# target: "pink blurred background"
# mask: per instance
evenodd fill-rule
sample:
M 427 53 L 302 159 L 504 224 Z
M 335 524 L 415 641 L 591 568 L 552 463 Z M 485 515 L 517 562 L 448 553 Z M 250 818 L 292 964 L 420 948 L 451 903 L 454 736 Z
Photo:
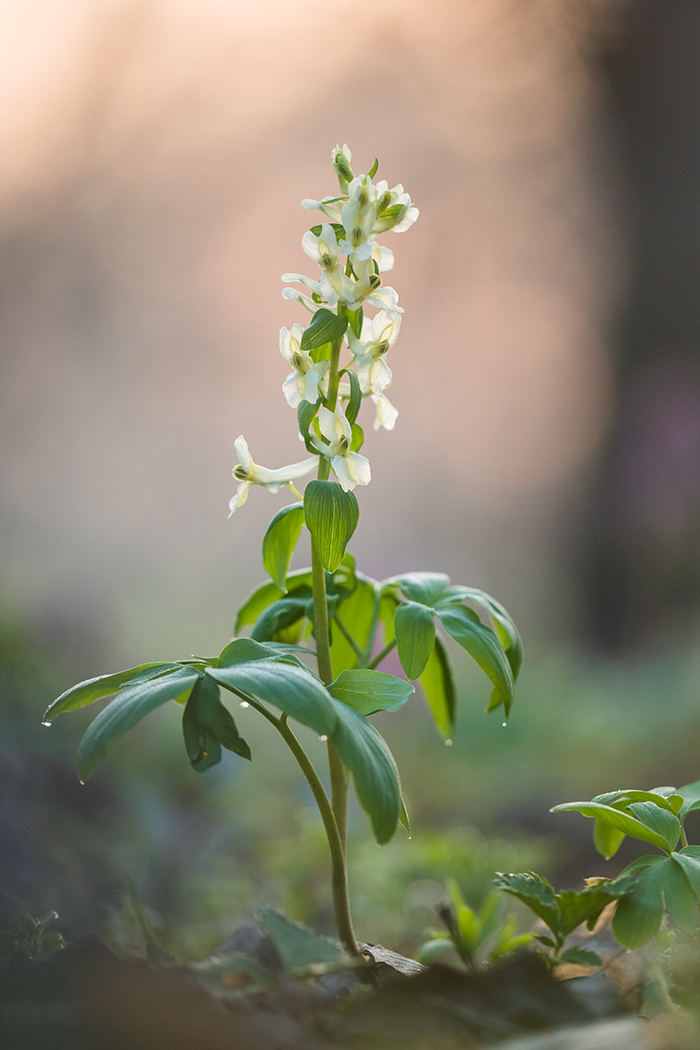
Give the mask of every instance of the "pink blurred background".
M 352 547 L 365 571 L 381 578 L 408 569 L 446 569 L 456 581 L 480 585 L 506 603 L 532 644 L 564 641 L 577 628 L 579 595 L 566 563 L 583 499 L 611 417 L 610 320 L 627 278 L 616 198 L 619 191 L 594 58 L 602 42 L 615 38 L 621 5 L 607 0 L 379 0 L 369 8 L 342 0 L 26 0 L 21 4 L 0 2 L 0 330 L 2 334 L 2 566 L 4 615 L 29 618 L 67 639 L 89 635 L 111 663 L 84 671 L 97 674 L 117 663 L 216 652 L 227 640 L 236 606 L 263 574 L 259 551 L 266 524 L 283 502 L 258 489 L 229 521 L 235 438 L 243 432 L 257 461 L 274 467 L 300 458 L 295 419 L 279 390 L 288 370 L 278 351 L 278 330 L 308 316 L 281 297 L 283 271 L 313 272 L 299 242 L 314 218 L 299 201 L 335 192 L 329 151 L 347 141 L 359 172 L 380 158 L 379 176 L 404 185 L 422 212 L 418 224 L 405 235 L 384 237 L 397 256 L 391 279 L 406 313 L 391 363 L 395 378 L 389 395 L 401 413 L 394 433 L 367 431 L 373 482 L 359 494 L 362 520 Z

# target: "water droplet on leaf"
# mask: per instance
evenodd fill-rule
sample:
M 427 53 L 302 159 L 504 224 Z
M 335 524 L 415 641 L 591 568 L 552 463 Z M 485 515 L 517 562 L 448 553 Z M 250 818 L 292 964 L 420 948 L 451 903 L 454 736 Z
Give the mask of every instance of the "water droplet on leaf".
M 52 721 L 48 720 L 42 722 L 42 725 L 48 727 L 52 725 Z
M 502 727 L 506 727 L 507 726 L 507 722 L 504 721 L 502 724 Z
M 243 708 L 247 708 L 249 707 L 249 703 L 247 701 L 243 701 L 240 703 L 240 707 Z
M 85 784 L 86 782 L 82 780 L 79 780 L 79 782 L 81 786 L 85 786 Z
M 449 747 L 453 745 L 453 743 L 452 739 L 446 739 L 445 742 L 445 746 Z
M 328 736 L 324 734 L 319 736 L 319 740 L 322 742 L 326 742 L 328 740 Z

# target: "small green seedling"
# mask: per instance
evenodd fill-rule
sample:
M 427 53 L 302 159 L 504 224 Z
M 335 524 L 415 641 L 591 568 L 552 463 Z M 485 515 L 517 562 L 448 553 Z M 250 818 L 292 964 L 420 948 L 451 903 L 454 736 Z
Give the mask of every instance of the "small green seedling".
M 202 774 L 221 760 L 222 747 L 247 760 L 252 755 L 220 693 L 221 688 L 261 714 L 283 738 L 301 767 L 321 814 L 331 853 L 333 905 L 340 942 L 351 955 L 359 952 L 350 916 L 346 863 L 346 832 L 350 776 L 378 843 L 387 842 L 406 813 L 397 766 L 388 746 L 369 718 L 376 712 L 397 710 L 409 699 L 419 679 L 439 730 L 449 739 L 455 726 L 455 687 L 444 637 L 449 636 L 471 656 L 491 681 L 490 710 L 510 711 L 522 654 L 517 630 L 502 605 L 478 589 L 452 585 L 448 576 L 434 572 L 409 572 L 379 582 L 359 572 L 346 548 L 358 525 L 359 507 L 354 490 L 371 482 L 370 461 L 360 452 L 365 436 L 357 421 L 363 403 L 374 407 L 373 429 L 393 430 L 398 413 L 385 394 L 393 376 L 386 359 L 398 336 L 403 312 L 394 289 L 383 284 L 383 275 L 393 267 L 393 253 L 376 241 L 385 231 L 405 232 L 419 215 L 400 183 L 391 190 L 385 181 L 373 183 L 378 161 L 367 175 L 353 175 L 349 148 L 335 148 L 331 157 L 341 193 L 302 205 L 321 212 L 325 220 L 305 233 L 301 247 L 320 268 L 318 279 L 286 273 L 284 294 L 311 314 L 309 325 L 280 329 L 280 353 L 292 370 L 282 385 L 287 405 L 294 410 L 307 459 L 273 470 L 254 463 L 243 435 L 234 442 L 239 461 L 232 471 L 239 485 L 230 505 L 231 514 L 241 508 L 256 485 L 274 494 L 286 487 L 299 499 L 276 513 L 262 542 L 262 560 L 269 577 L 240 608 L 234 632 L 250 629 L 250 637 L 236 636 L 217 657 L 146 663 L 118 673 L 91 679 L 68 690 L 49 707 L 44 722 L 100 699 L 115 696 L 88 727 L 78 750 L 78 774 L 85 783 L 112 744 L 151 712 L 173 700 L 181 709 L 185 748 L 193 770 Z M 331 797 L 288 720 L 307 726 L 327 744 Z M 290 572 L 291 558 L 304 529 L 310 542 L 311 568 Z M 405 679 L 377 669 L 396 648 Z M 294 484 L 315 470 L 302 495 Z
M 634 789 L 613 791 L 596 797 L 589 802 L 564 803 L 553 808 L 552 812 L 575 811 L 594 819 L 594 842 L 598 851 L 608 860 L 615 854 L 626 836 L 651 844 L 661 852 L 638 858 L 626 867 L 620 877 L 634 877 L 634 883 L 618 903 L 612 925 L 616 937 L 626 948 L 638 948 L 647 943 L 658 931 L 666 909 L 675 924 L 683 931 L 691 932 L 698 928 L 700 901 L 700 846 L 689 845 L 684 826 L 687 814 L 700 808 L 700 781 L 681 788 L 661 787 L 648 791 Z M 682 849 L 675 851 L 680 840 Z
M 467 968 L 472 971 L 497 962 L 505 956 L 530 944 L 533 934 L 529 933 L 517 935 L 516 930 L 516 918 L 511 913 L 503 917 L 503 896 L 496 891 L 489 892 L 478 910 L 472 909 L 464 900 L 456 882 L 452 878 L 446 883 L 450 900 L 437 909 L 447 929 L 447 933 L 433 929 L 431 939 L 421 946 L 418 955 L 418 961 L 426 964 L 448 951 L 455 950 Z
M 546 879 L 533 872 L 513 874 L 498 873 L 495 883 L 498 888 L 518 898 L 540 918 L 549 929 L 551 936 L 544 934 L 535 934 L 533 938 L 546 949 L 546 956 L 551 966 L 567 963 L 575 963 L 581 965 L 602 965 L 602 961 L 596 952 L 577 946 L 565 948 L 565 943 L 570 934 L 584 922 L 591 931 L 605 907 L 613 901 L 623 899 L 631 892 L 637 880 L 633 877 L 621 877 L 615 880 L 595 879 L 581 891 L 569 890 L 557 893 Z

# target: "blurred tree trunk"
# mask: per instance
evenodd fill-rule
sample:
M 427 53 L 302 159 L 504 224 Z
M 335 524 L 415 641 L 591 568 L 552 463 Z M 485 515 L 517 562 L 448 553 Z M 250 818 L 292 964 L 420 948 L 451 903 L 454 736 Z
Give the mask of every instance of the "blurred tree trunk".
M 593 495 L 583 563 L 590 637 L 600 648 L 619 649 L 634 646 L 684 623 L 696 610 L 700 593 L 700 3 L 696 0 L 634 0 L 627 9 L 625 27 L 604 59 L 612 118 L 626 185 L 630 280 L 617 331 L 617 400 L 614 424 Z

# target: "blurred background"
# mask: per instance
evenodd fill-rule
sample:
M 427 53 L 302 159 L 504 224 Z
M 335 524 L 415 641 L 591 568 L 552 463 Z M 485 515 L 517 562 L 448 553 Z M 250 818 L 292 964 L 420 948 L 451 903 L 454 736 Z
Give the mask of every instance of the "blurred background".
M 698 780 L 700 537 L 700 9 L 693 0 L 381 0 L 368 9 L 340 0 L 0 0 L 0 227 L 2 651 L 0 928 L 11 928 L 19 911 L 57 910 L 69 937 L 107 929 L 118 944 L 137 936 L 124 890 L 130 877 L 172 946 L 200 955 L 263 901 L 287 907 L 295 917 L 328 929 L 324 845 L 297 772 L 250 711 L 240 718 L 255 755 L 251 766 L 230 755 L 203 779 L 185 761 L 176 710 L 160 711 L 115 747 L 87 788 L 74 777 L 74 750 L 92 710 L 41 728 L 46 703 L 75 681 L 146 660 L 215 653 L 228 641 L 236 609 L 263 574 L 258 545 L 279 501 L 261 489 L 228 521 L 235 437 L 245 433 L 255 460 L 273 467 L 299 458 L 295 419 L 279 391 L 288 369 L 278 352 L 278 328 L 307 320 L 301 307 L 281 299 L 280 273 L 311 270 L 299 243 L 312 218 L 298 202 L 335 192 L 329 151 L 347 141 L 358 172 L 380 159 L 379 177 L 403 183 L 422 215 L 408 234 L 383 238 L 397 256 L 391 279 L 405 310 L 390 396 L 400 413 L 394 433 L 368 434 L 373 483 L 360 492 L 361 523 L 352 545 L 362 570 L 380 579 L 410 569 L 440 570 L 497 596 L 520 624 L 528 657 L 509 728 L 482 713 L 489 689 L 457 656 L 462 696 L 456 745 L 446 752 L 419 700 L 380 725 L 397 756 L 414 822 L 414 837 L 376 850 L 358 813 L 353 883 L 360 934 L 413 951 L 448 874 L 478 900 L 493 870 L 535 866 L 562 885 L 621 869 L 628 855 L 606 864 L 591 851 L 589 821 L 547 814 L 551 804 L 622 787 Z

